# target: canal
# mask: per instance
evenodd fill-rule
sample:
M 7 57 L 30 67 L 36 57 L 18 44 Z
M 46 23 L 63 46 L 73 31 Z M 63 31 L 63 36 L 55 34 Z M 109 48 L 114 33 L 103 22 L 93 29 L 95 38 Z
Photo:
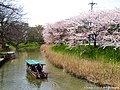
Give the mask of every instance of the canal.
M 56 68 L 50 63 L 49 62 L 45 57 L 41 55 L 39 51 L 36 51 L 32 52 L 19 52 L 15 54 L 17 54 L 17 58 L 16 59 L 7 61 L 5 64 L 0 67 L 0 90 L 103 90 L 103 89 L 87 82 L 85 80 L 81 80 L 70 75 L 66 73 L 61 69 Z M 44 71 L 49 73 L 48 78 L 43 80 L 35 79 L 28 73 L 27 73 L 26 69 L 26 65 L 25 60 L 27 59 L 36 59 L 43 60 L 46 64 L 45 68 L 44 66 Z

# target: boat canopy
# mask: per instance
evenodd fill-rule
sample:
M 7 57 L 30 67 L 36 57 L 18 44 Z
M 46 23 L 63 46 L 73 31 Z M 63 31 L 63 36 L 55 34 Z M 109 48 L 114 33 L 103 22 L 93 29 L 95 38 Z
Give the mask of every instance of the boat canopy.
M 42 61 L 36 60 L 25 60 L 26 62 L 27 63 L 31 65 L 39 64 L 44 65 L 46 64 Z
M 4 54 L 14 54 L 14 52 L 4 52 Z

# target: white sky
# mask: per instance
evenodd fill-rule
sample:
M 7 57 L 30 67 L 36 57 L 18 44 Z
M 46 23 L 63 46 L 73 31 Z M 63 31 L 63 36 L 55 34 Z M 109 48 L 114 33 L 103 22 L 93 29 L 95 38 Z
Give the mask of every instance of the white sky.
M 87 4 L 91 2 L 91 0 L 19 0 L 20 5 L 24 7 L 23 9 L 25 13 L 26 13 L 28 14 L 23 17 L 28 18 L 28 19 L 27 23 L 28 22 L 30 26 L 34 26 L 39 24 L 44 25 L 48 23 L 55 23 L 53 22 L 59 21 L 61 20 L 70 18 L 70 17 L 79 15 L 82 12 L 86 12 L 90 10 L 90 5 Z M 97 3 L 97 5 L 94 5 L 94 10 L 105 9 L 119 8 L 120 8 L 120 0 L 94 0 L 95 3 Z

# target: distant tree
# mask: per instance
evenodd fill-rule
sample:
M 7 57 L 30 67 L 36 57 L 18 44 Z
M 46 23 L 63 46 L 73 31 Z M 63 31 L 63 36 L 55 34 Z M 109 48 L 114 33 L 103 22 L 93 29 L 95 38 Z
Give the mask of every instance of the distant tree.
M 20 22 L 14 21 L 16 22 L 11 22 L 8 28 L 9 29 L 6 33 L 6 35 L 7 43 L 11 44 L 17 48 L 15 49 L 18 49 L 18 45 L 21 43 L 25 42 L 26 38 L 27 32 L 29 29 L 28 23 Z
M 37 25 L 34 27 L 30 27 L 28 31 L 27 32 L 26 41 L 29 42 L 36 42 L 43 43 L 44 41 L 43 40 L 42 33 L 41 33 L 43 29 L 43 26 L 41 25 Z

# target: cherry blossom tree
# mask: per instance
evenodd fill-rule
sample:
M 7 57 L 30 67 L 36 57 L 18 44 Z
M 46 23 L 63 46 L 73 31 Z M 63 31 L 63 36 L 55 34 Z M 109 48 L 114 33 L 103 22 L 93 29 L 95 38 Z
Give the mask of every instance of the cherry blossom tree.
M 68 44 L 71 48 L 71 46 L 75 46 L 81 43 L 84 44 L 88 43 L 93 42 L 93 46 L 94 44 L 95 48 L 98 42 L 100 46 L 104 48 L 107 46 L 115 46 L 116 48 L 120 47 L 119 40 L 120 42 L 120 9 L 116 9 L 112 10 L 97 11 L 81 14 L 81 15 L 57 22 L 56 23 L 47 25 L 45 29 L 43 31 L 43 36 L 45 40 L 46 43 L 63 44 Z

